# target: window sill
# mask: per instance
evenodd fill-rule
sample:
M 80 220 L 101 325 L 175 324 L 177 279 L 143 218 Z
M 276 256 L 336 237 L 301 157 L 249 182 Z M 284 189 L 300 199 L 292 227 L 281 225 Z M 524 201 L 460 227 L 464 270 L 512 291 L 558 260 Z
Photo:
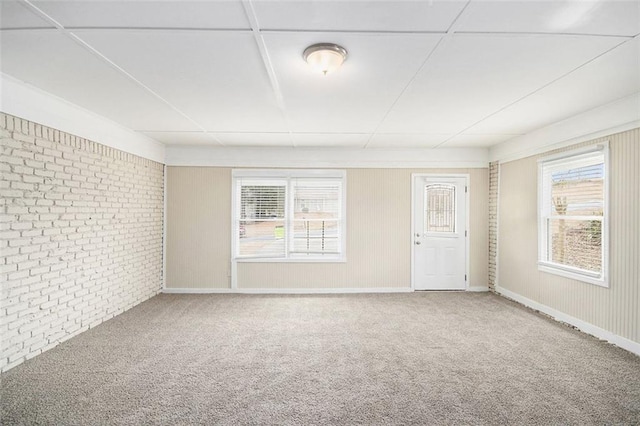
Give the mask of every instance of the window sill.
M 544 272 L 572 279 L 606 288 L 610 287 L 607 280 L 601 277 L 596 276 L 592 276 L 582 273 L 578 270 L 574 270 L 573 268 L 563 266 L 552 263 L 538 261 L 538 270 Z
M 241 257 L 237 258 L 232 259 L 238 263 L 346 263 L 346 257 L 332 257 L 320 258 L 316 257 L 312 258 L 244 258 Z

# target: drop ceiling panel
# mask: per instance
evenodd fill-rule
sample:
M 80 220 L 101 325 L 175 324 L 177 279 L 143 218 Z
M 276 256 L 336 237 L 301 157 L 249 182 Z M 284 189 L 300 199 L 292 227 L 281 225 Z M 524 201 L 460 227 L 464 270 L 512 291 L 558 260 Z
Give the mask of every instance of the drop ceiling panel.
M 151 131 L 143 132 L 143 133 L 159 142 L 169 145 L 211 145 L 220 146 L 220 145 L 213 136 L 204 132 L 175 132 L 171 131 L 167 132 Z
M 291 136 L 287 133 L 215 133 L 215 135 L 224 145 L 233 147 L 233 146 L 256 147 L 279 146 L 292 147 Z
M 56 30 L 39 30 L 35 31 L 3 31 L 0 43 L 1 59 L 0 63 L 2 72 L 82 107 L 113 120 L 126 127 L 137 130 L 198 130 L 191 123 L 168 106 L 65 35 Z
M 261 29 L 278 30 L 333 31 L 422 31 L 445 32 L 465 5 L 466 1 L 374 1 L 334 1 L 318 0 L 316 1 L 259 1 L 252 3 Z
M 511 1 L 472 1 L 462 15 L 456 25 L 456 31 L 557 33 L 572 34 L 617 35 L 635 36 L 640 32 L 640 2 L 633 0 L 612 1 L 574 0 L 535 1 L 529 0 Z
M 446 142 L 440 146 L 444 148 L 463 147 L 478 147 L 476 148 L 488 147 L 505 141 L 520 135 L 514 134 L 480 134 L 466 133 L 464 134 L 458 135 L 446 141 Z
M 208 130 L 216 132 L 270 132 L 287 131 L 283 116 L 278 106 L 263 62 L 252 34 L 237 32 L 176 31 L 124 31 L 86 30 L 76 32 L 80 37 Z
M 17 1 L 9 0 L 0 0 L 0 28 L 4 29 L 27 28 L 53 28 L 54 26 L 38 15 L 24 4 Z
M 425 67 L 396 104 L 379 129 L 380 133 L 458 133 L 504 107 L 537 90 L 625 40 L 617 37 L 603 37 L 532 35 L 508 36 L 486 35 L 457 35 L 442 43 L 430 61 L 430 66 Z M 483 133 L 502 133 L 491 130 Z
M 602 56 L 571 74 L 508 108 L 485 120 L 470 129 L 471 132 L 488 132 L 488 131 L 525 133 L 608 103 L 640 91 L 640 39 L 638 37 Z
M 439 39 L 437 35 L 370 35 L 315 33 L 265 33 L 264 38 L 279 82 L 292 131 L 314 133 L 338 132 L 353 133 L 371 133 L 424 61 Z M 340 69 L 325 76 L 314 72 L 302 59 L 302 52 L 309 45 L 318 42 L 335 42 L 345 47 L 349 52 L 349 57 Z
M 361 147 L 365 145 L 369 137 L 369 134 L 351 134 L 347 133 L 339 134 L 317 133 L 296 133 L 292 134 L 296 147 L 350 147 Z
M 35 5 L 64 26 L 69 28 L 74 27 L 99 27 L 168 28 L 214 28 L 225 29 L 250 28 L 247 18 L 240 0 L 210 1 L 98 1 L 77 0 L 79 1 L 32 1 Z
M 373 135 L 367 146 L 369 148 L 431 148 L 443 142 L 453 136 L 453 134 L 405 134 L 401 133 L 391 134 L 383 134 L 380 133 Z

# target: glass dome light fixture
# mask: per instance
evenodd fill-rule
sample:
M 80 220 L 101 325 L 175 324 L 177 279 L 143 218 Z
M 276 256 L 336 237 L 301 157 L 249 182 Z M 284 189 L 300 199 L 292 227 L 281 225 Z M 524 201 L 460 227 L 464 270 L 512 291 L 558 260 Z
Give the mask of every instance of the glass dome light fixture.
M 323 73 L 324 75 L 335 70 L 340 67 L 347 58 L 347 50 L 341 46 L 331 43 L 317 43 L 306 48 L 303 53 L 303 58 L 311 67 L 315 71 Z

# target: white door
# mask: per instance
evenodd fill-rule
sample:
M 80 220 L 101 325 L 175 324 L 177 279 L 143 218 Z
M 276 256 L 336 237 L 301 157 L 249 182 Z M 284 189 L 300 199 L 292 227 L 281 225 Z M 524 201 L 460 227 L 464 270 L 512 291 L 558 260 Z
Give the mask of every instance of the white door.
M 412 240 L 413 247 L 414 289 L 419 290 L 466 290 L 466 177 L 444 177 L 414 176 L 414 190 L 413 199 L 414 219 Z

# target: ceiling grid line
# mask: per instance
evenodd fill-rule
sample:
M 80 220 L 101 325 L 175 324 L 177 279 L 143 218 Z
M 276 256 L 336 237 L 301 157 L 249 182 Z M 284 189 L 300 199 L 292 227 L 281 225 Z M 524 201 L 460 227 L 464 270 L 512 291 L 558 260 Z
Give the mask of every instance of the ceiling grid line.
M 428 31 L 406 30 L 350 30 L 316 29 L 260 29 L 261 33 L 281 34 L 298 33 L 318 33 L 341 34 L 366 35 L 412 35 L 443 35 L 447 32 L 439 31 Z
M 515 0 L 506 3 L 468 0 L 364 0 L 355 2 L 348 0 L 275 0 L 267 2 L 256 0 L 168 0 L 160 2 L 59 0 L 0 0 L 0 29 L 3 75 L 61 98 L 167 145 L 198 145 L 234 147 L 353 148 L 361 150 L 417 148 L 429 152 L 435 149 L 491 147 L 608 103 L 640 89 L 640 7 L 634 2 L 548 2 L 544 0 Z M 328 39 L 350 49 L 348 65 L 329 78 L 317 79 L 300 56 L 304 47 Z
M 180 27 L 141 27 L 129 26 L 123 27 L 103 26 L 64 26 L 64 30 L 69 32 L 81 30 L 114 31 L 137 31 L 160 32 L 200 32 L 223 33 L 252 33 L 253 29 L 237 28 L 202 28 Z M 379 36 L 380 35 L 398 36 L 411 35 L 446 35 L 448 31 L 421 31 L 409 30 L 405 31 L 397 30 L 349 30 L 307 29 L 258 29 L 259 33 L 273 34 L 318 33 Z M 585 33 L 543 32 L 521 31 L 474 31 L 456 30 L 455 35 L 476 36 L 486 35 L 507 36 L 565 36 L 609 38 L 626 38 L 633 39 L 640 34 L 628 35 Z M 57 27 L 22 27 L 0 28 L 0 32 L 28 31 L 51 30 Z
M 464 6 L 450 24 L 445 34 L 441 37 L 433 48 L 426 57 L 423 62 L 387 110 L 372 133 L 370 135 L 367 141 L 362 148 L 365 149 L 367 148 L 378 131 L 395 106 L 418 76 L 426 67 L 430 60 L 436 53 L 441 46 L 444 46 L 451 37 L 454 32 L 455 25 L 456 23 L 470 4 L 471 0 L 467 0 Z
M 270 81 L 278 107 L 280 110 L 286 125 L 288 135 L 292 146 L 296 147 L 295 141 L 291 129 L 290 119 L 287 112 L 279 82 L 274 68 L 265 42 L 260 32 L 260 28 L 257 16 L 253 7 L 251 0 L 242 0 L 242 4 L 251 28 L 252 33 Z
M 461 135 L 475 126 L 514 105 L 557 82 L 573 73 L 599 58 L 611 52 L 625 44 L 635 39 L 635 37 L 621 42 L 599 54 L 549 82 L 529 93 L 506 105 L 465 128 L 444 141 L 434 146 L 433 148 L 437 148 L 445 144 L 454 138 Z
M 208 133 L 206 129 L 178 108 L 158 94 L 125 70 L 75 34 L 67 30 L 63 25 L 33 4 L 28 0 L 21 0 L 22 4 L 26 5 L 44 19 L 55 26 L 55 28 L 71 39 L 85 49 L 96 56 L 139 86 L 172 109 L 186 119 L 198 128 L 208 137 L 210 137 L 223 147 L 225 145 L 214 135 Z
M 475 36 L 479 35 L 516 36 L 565 36 L 569 37 L 573 36 L 580 37 L 593 37 L 604 38 L 608 37 L 615 38 L 633 38 L 634 36 L 617 35 L 607 34 L 583 33 L 545 32 L 520 31 L 516 32 L 512 31 L 456 31 L 456 34 L 461 35 L 468 35 Z

